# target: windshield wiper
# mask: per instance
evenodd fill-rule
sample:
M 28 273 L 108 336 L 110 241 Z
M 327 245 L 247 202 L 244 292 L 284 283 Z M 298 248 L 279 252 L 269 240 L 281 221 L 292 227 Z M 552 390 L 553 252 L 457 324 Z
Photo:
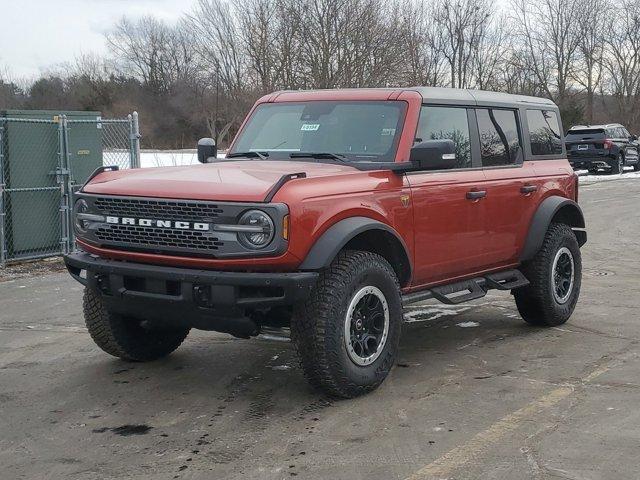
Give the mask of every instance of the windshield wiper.
M 260 160 L 264 160 L 269 156 L 268 152 L 248 151 L 246 152 L 235 152 L 226 156 L 226 158 L 247 157 L 256 157 L 262 159 Z
M 346 162 L 347 158 L 345 155 L 333 153 L 325 152 L 295 152 L 290 154 L 290 158 L 303 158 L 326 159 L 332 159 L 337 160 L 342 162 Z

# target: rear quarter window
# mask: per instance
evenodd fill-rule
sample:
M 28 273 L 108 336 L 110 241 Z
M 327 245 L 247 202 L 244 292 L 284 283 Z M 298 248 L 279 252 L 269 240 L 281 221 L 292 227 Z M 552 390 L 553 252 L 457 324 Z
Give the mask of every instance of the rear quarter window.
M 527 110 L 527 121 L 529 129 L 531 151 L 533 155 L 543 156 L 544 155 L 557 155 L 562 154 L 562 131 L 561 133 L 558 117 L 555 111 L 538 109 L 534 110 Z

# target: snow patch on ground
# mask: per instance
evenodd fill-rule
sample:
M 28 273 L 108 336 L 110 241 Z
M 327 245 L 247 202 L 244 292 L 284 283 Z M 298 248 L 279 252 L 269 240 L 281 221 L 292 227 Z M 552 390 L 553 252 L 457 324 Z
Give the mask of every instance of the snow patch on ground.
M 409 307 L 405 309 L 404 320 L 407 323 L 429 321 L 435 320 L 442 317 L 458 315 L 470 309 L 470 307 L 462 307 L 440 306 L 438 307 Z M 411 312 L 407 310 L 411 308 Z
M 178 166 L 197 164 L 197 151 L 194 149 L 190 149 L 186 150 L 173 150 L 169 151 L 157 150 L 142 150 L 141 153 L 140 163 L 142 168 Z M 218 158 L 224 158 L 225 154 L 221 152 L 218 154 Z
M 462 328 L 466 328 L 477 327 L 479 326 L 479 323 L 471 321 L 467 322 L 463 322 L 456 324 L 458 326 Z
M 285 364 L 284 365 L 280 365 L 272 366 L 271 367 L 272 370 L 283 371 L 290 370 L 292 366 Z
M 582 185 L 588 185 L 608 181 L 612 181 L 632 179 L 640 179 L 640 171 L 634 171 L 632 167 L 625 167 L 624 174 L 613 174 L 602 172 L 595 174 L 590 174 L 585 170 L 579 170 L 575 172 L 579 175 L 579 183 Z

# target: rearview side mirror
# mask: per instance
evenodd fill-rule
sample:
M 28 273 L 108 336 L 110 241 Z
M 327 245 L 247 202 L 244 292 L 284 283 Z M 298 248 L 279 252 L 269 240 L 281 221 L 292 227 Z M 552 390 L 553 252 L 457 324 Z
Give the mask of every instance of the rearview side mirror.
M 632 141 L 636 141 L 638 140 L 638 136 L 636 135 L 632 135 L 634 134 L 630 135 L 630 140 Z
M 209 159 L 212 158 L 215 160 L 217 157 L 217 149 L 215 141 L 211 138 L 203 138 L 198 141 L 197 146 L 197 158 L 200 163 L 209 163 Z
M 457 161 L 455 153 L 455 143 L 451 140 L 427 140 L 413 146 L 410 152 L 410 160 L 413 164 L 416 170 L 436 170 L 449 169 L 453 168 L 457 165 Z

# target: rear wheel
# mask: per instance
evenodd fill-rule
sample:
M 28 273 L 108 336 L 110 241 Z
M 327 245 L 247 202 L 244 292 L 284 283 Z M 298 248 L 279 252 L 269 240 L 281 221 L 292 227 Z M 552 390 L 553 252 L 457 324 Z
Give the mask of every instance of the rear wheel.
M 618 155 L 614 161 L 611 165 L 611 173 L 616 174 L 623 174 L 624 172 L 624 158 L 622 154 L 618 154 Z
M 523 319 L 529 324 L 544 326 L 555 326 L 565 323 L 571 315 L 578 300 L 581 283 L 581 254 L 575 235 L 569 226 L 564 224 L 551 224 L 547 232 L 541 249 L 532 260 L 523 265 L 522 270 L 531 283 L 527 286 L 513 290 L 517 307 Z
M 350 398 L 366 393 L 378 387 L 387 376 L 395 361 L 400 335 L 402 315 L 402 307 L 399 284 L 393 269 L 383 257 L 372 253 L 360 251 L 346 251 L 340 253 L 327 270 L 323 272 L 310 298 L 305 303 L 295 307 L 291 325 L 291 334 L 305 375 L 311 384 L 334 396 Z
M 85 288 L 83 303 L 84 316 L 89 333 L 96 344 L 105 352 L 121 359 L 131 361 L 150 361 L 165 357 L 178 348 L 190 332 L 188 328 L 166 329 L 153 329 L 144 327 L 142 322 L 138 319 L 123 316 L 109 311 L 105 306 L 100 295 L 91 289 Z

